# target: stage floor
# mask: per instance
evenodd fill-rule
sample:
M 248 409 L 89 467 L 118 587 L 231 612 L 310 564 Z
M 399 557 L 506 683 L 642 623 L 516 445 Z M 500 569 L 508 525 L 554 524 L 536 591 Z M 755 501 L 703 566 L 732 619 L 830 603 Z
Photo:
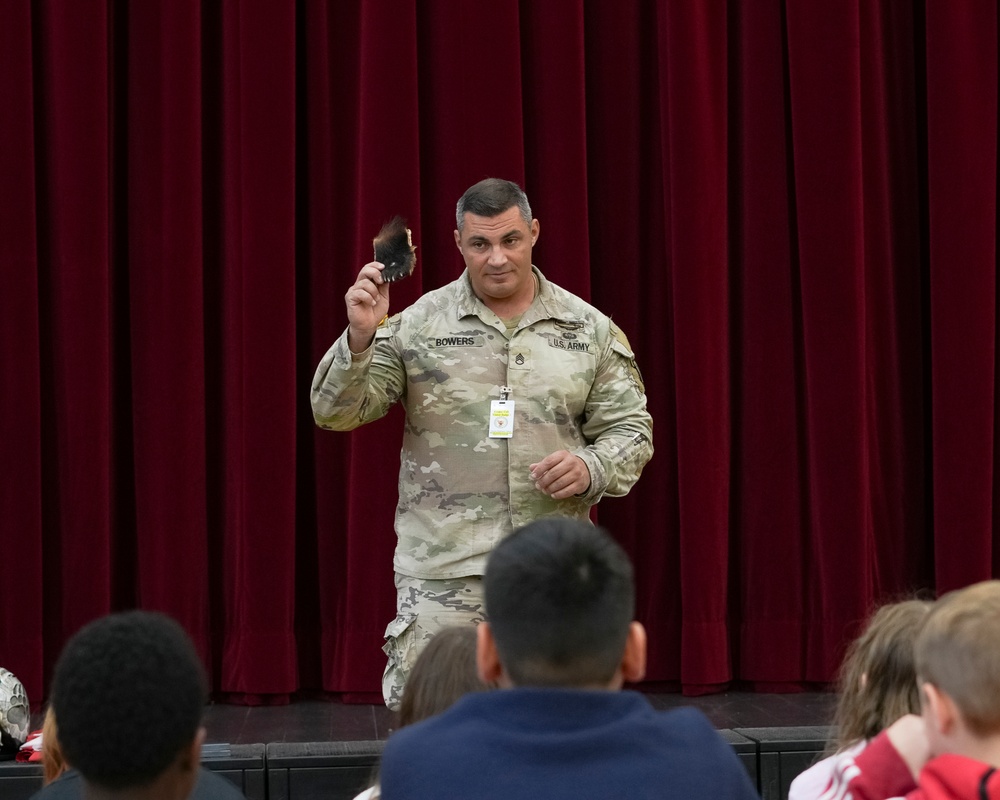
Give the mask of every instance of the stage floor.
M 303 700 L 283 706 L 246 706 L 213 704 L 208 707 L 205 719 L 208 743 L 252 744 L 374 740 L 387 738 L 395 722 L 393 714 L 381 705 L 344 704 L 337 701 Z M 830 692 L 816 693 L 765 694 L 734 691 L 698 697 L 686 697 L 679 694 L 647 694 L 654 707 L 664 709 L 687 705 L 701 709 L 717 729 L 816 726 L 830 725 L 836 696 Z

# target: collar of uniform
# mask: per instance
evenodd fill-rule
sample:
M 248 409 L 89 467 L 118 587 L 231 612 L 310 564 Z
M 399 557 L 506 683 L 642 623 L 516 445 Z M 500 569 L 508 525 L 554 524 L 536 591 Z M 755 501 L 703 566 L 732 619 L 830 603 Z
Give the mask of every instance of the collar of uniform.
M 524 311 L 518 328 L 546 319 L 554 319 L 570 321 L 576 320 L 578 316 L 565 306 L 554 289 L 537 267 L 532 266 L 532 270 L 538 281 L 539 290 L 531 305 Z M 461 278 L 461 289 L 455 307 L 458 319 L 471 315 L 482 318 L 483 311 L 489 309 L 474 292 L 466 268 Z

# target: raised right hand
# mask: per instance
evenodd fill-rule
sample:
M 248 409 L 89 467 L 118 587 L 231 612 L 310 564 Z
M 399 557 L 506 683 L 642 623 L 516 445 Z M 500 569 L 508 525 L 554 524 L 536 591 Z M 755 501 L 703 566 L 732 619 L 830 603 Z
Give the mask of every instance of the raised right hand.
M 384 267 L 380 262 L 370 262 L 361 269 L 355 282 L 345 295 L 345 299 L 349 324 L 348 343 L 352 352 L 359 353 L 367 349 L 373 340 L 378 325 L 388 313 L 389 305 L 389 283 L 383 280 L 381 272 Z

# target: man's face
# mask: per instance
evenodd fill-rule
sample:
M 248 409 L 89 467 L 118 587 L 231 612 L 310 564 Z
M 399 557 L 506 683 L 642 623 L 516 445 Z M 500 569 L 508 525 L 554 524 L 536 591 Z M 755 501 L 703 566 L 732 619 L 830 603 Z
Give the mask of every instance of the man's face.
M 494 217 L 482 217 L 467 212 L 464 216 L 464 224 L 462 232 L 455 231 L 455 240 L 467 266 L 474 291 L 488 306 L 490 301 L 516 302 L 525 298 L 529 303 L 534 294 L 534 282 L 531 270 L 532 247 L 538 235 L 539 225 L 537 218 L 528 226 L 515 206 Z

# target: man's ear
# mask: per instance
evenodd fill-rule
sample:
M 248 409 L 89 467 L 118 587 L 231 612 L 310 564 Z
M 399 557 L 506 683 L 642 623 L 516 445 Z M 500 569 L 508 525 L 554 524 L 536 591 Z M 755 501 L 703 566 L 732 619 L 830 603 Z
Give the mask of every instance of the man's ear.
M 503 669 L 492 632 L 487 622 L 482 622 L 477 625 L 477 646 L 476 653 L 477 669 L 480 680 L 489 685 L 498 685 L 503 675 Z
M 540 230 L 540 226 L 537 218 L 532 220 L 530 229 L 532 246 L 536 244 L 539 234 Z
M 952 733 L 958 720 L 958 711 L 952 699 L 932 683 L 924 683 L 920 686 L 925 709 L 929 713 L 925 715 L 938 733 L 942 735 L 948 735 Z
M 461 252 L 461 243 L 460 234 L 457 228 L 454 232 L 454 236 L 455 244 Z
M 632 683 L 639 682 L 644 678 L 646 671 L 647 647 L 647 635 L 644 627 L 639 621 L 631 621 L 622 660 L 621 670 L 624 681 Z

